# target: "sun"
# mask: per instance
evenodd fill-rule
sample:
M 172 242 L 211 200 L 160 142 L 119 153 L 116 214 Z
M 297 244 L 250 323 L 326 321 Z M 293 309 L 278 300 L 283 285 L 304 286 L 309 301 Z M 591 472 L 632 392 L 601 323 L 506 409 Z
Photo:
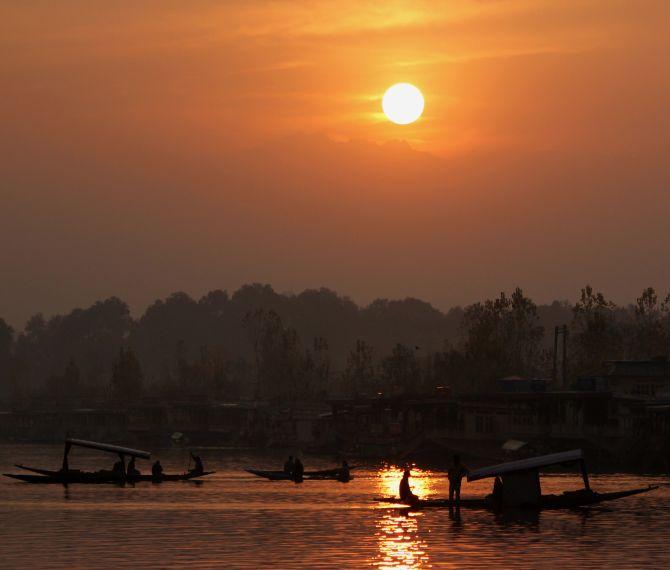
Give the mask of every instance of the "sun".
M 382 100 L 382 109 L 387 118 L 394 123 L 404 125 L 412 123 L 419 119 L 423 112 L 424 108 L 424 98 L 420 90 L 412 84 L 406 83 L 397 83 L 387 89 Z

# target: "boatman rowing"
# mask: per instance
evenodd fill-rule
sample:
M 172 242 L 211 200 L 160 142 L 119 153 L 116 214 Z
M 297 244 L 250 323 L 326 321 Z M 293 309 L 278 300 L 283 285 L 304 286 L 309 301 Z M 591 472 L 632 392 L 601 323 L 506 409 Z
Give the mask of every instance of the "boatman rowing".
M 196 475 L 201 475 L 204 473 L 204 469 L 202 461 L 200 457 L 192 452 L 189 453 L 194 462 L 194 468 L 190 470 L 190 473 Z

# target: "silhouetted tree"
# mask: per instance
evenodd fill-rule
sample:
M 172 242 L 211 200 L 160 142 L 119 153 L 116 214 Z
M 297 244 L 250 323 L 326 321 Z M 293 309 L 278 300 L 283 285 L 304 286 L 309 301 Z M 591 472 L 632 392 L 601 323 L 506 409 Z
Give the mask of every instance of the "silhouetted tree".
M 306 376 L 305 389 L 309 395 L 322 398 L 327 394 L 330 382 L 330 365 L 329 346 L 327 341 L 321 337 L 316 337 L 313 341 L 312 349 L 306 351 L 305 358 Z
M 293 328 L 284 326 L 282 319 L 275 311 L 260 309 L 247 316 L 246 323 L 253 340 L 257 390 L 258 397 L 281 401 L 292 400 L 308 396 L 311 386 L 306 385 L 306 375 L 305 356 L 302 350 L 297 333 Z
M 47 319 L 36 314 L 16 336 L 4 321 L 0 321 L 0 397 L 7 399 L 49 395 L 55 385 L 65 386 L 63 379 L 71 359 L 78 369 L 77 394 L 94 397 L 109 387 L 109 370 L 118 362 L 121 347 L 131 347 L 142 374 L 141 386 L 173 398 L 194 393 L 227 398 L 238 395 L 283 400 L 323 397 L 333 388 L 332 371 L 336 369 L 340 389 L 357 397 L 394 387 L 404 391 L 433 393 L 435 386 L 450 386 L 458 391 L 495 389 L 494 379 L 510 374 L 548 374 L 552 362 L 553 336 L 542 331 L 570 322 L 569 369 L 572 377 L 599 371 L 603 360 L 614 358 L 646 358 L 670 352 L 670 295 L 662 301 L 653 288 L 646 288 L 634 304 L 618 308 L 587 286 L 574 307 L 563 301 L 537 306 L 518 288 L 512 293 L 444 313 L 421 300 L 409 298 L 398 300 L 378 299 L 362 307 L 326 288 L 306 290 L 298 294 L 278 294 L 271 286 L 259 283 L 243 286 L 231 295 L 221 290 L 211 291 L 196 301 L 185 293 L 175 293 L 150 305 L 136 321 L 132 319 L 127 305 L 115 297 Z M 352 351 L 351 339 L 359 339 Z
M 12 391 L 11 381 L 12 371 L 12 357 L 14 345 L 14 331 L 12 327 L 7 324 L 4 320 L 0 318 L 0 399 L 4 399 L 8 398 Z
M 396 344 L 390 356 L 383 359 L 381 365 L 383 381 L 387 390 L 390 390 L 392 393 L 399 392 L 408 394 L 417 393 L 420 387 L 420 367 L 414 349 L 401 344 Z
M 471 391 L 473 387 L 472 383 L 473 363 L 466 358 L 463 352 L 453 348 L 449 348 L 429 355 L 429 360 L 424 383 L 426 392 L 431 393 L 435 392 L 436 387 L 440 386 L 445 389 L 450 388 L 454 393 Z
M 465 338 L 464 350 L 466 358 L 473 364 L 472 369 L 475 384 L 492 387 L 491 382 L 498 377 L 510 374 L 532 375 L 536 373 L 540 355 L 543 329 L 539 322 L 536 305 L 528 298 L 524 296 L 521 288 L 516 288 L 509 298 L 503 291 L 498 298 L 480 303 L 476 303 L 466 308 L 463 323 Z
M 131 324 L 128 306 L 117 298 L 113 297 L 104 301 L 97 302 L 87 309 L 76 309 L 65 315 L 57 315 L 46 321 L 41 314 L 33 316 L 28 322 L 24 331 L 17 339 L 15 353 L 25 377 L 20 380 L 33 390 L 44 385 L 46 379 L 54 375 L 59 375 L 65 368 L 72 357 L 76 361 L 81 371 L 82 378 L 89 388 L 104 390 L 109 368 L 117 351 L 127 337 Z
M 82 395 L 81 375 L 78 367 L 73 358 L 71 358 L 68 363 L 64 371 L 61 375 L 53 375 L 48 379 L 47 391 L 51 397 L 58 401 L 71 400 L 75 399 Z
M 670 308 L 668 305 L 669 295 L 664 302 L 659 303 L 656 291 L 651 287 L 647 287 L 637 299 L 633 311 L 630 330 L 624 332 L 627 343 L 627 356 L 636 359 L 644 359 L 667 354 L 670 348 L 670 338 L 668 326 L 668 313 Z
M 594 291 L 588 284 L 581 292 L 580 298 L 573 308 L 573 317 L 570 327 L 570 366 L 573 376 L 577 375 L 597 373 L 602 367 L 603 362 L 609 359 L 619 358 L 622 354 L 621 347 L 621 331 L 616 322 L 615 317 L 616 305 L 606 299 L 602 293 Z
M 140 363 L 132 349 L 121 347 L 118 355 L 113 364 L 113 369 L 111 381 L 111 391 L 112 395 L 115 399 L 128 401 L 138 397 L 142 394 L 143 380 L 142 369 Z
M 343 384 L 343 388 L 346 394 L 353 397 L 360 397 L 366 395 L 370 396 L 374 393 L 375 371 L 373 356 L 374 351 L 372 346 L 363 340 L 357 340 L 355 346 L 348 356 L 346 366 L 342 375 Z

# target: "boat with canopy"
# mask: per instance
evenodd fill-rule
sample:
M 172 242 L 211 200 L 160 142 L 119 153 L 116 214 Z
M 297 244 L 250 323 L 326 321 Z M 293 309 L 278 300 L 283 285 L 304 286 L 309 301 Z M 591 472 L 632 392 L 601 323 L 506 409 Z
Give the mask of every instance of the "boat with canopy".
M 440 507 L 457 507 L 499 510 L 518 508 L 527 509 L 566 509 L 583 507 L 648 492 L 658 487 L 650 485 L 646 487 L 612 492 L 597 492 L 592 490 L 585 464 L 582 449 L 568 451 L 503 463 L 468 472 L 467 478 L 468 482 L 495 477 L 494 492 L 482 498 L 464 498 L 459 501 L 451 501 L 447 499 L 431 499 L 419 500 L 417 504 L 410 505 L 395 497 L 374 499 L 378 502 L 404 504 L 413 508 Z M 561 494 L 542 494 L 540 480 L 540 470 L 557 465 L 567 466 L 578 465 L 584 485 L 583 489 L 566 491 Z
M 57 483 L 61 484 L 80 483 L 119 483 L 149 481 L 156 482 L 189 480 L 208 475 L 215 472 L 205 472 L 191 471 L 179 474 L 161 474 L 157 476 L 149 474 L 128 473 L 126 467 L 126 458 L 132 458 L 151 459 L 150 452 L 117 445 L 97 442 L 68 437 L 66 438 L 61 469 L 57 471 L 32 467 L 16 464 L 17 467 L 31 473 L 7 473 L 3 476 L 30 483 Z M 71 469 L 69 465 L 69 455 L 73 446 L 92 449 L 115 454 L 120 458 L 117 464 L 118 468 L 113 470 L 101 470 L 93 472 Z

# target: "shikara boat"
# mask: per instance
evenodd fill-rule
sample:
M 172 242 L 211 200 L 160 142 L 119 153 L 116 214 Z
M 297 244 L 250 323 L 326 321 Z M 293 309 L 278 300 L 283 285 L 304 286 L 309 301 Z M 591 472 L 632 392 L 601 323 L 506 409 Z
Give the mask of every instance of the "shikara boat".
M 500 478 L 498 491 L 482 498 L 463 498 L 459 501 L 451 501 L 447 499 L 425 499 L 413 504 L 406 503 L 396 497 L 376 498 L 377 502 L 402 505 L 412 508 L 452 508 L 456 507 L 493 510 L 498 511 L 508 509 L 534 509 L 538 510 L 569 509 L 588 506 L 648 492 L 658 487 L 650 485 L 645 487 L 612 492 L 599 493 L 591 489 L 581 449 L 552 454 L 495 465 L 470 472 L 467 478 L 469 482 L 492 477 Z M 585 488 L 572 491 L 566 491 L 559 495 L 541 493 L 539 473 L 541 468 L 557 465 L 568 465 L 579 464 Z
M 185 481 L 213 474 L 215 471 L 206 471 L 202 473 L 188 472 L 177 474 L 163 474 L 158 478 L 150 474 L 126 475 L 125 479 L 118 477 L 115 472 L 103 470 L 92 472 L 88 472 L 76 470 L 69 470 L 64 477 L 64 472 L 33 468 L 17 464 L 18 468 L 33 472 L 35 474 L 4 474 L 5 476 L 26 482 L 35 483 L 59 483 L 63 484 L 76 483 L 124 483 L 150 482 L 159 483 L 164 482 Z
M 304 471 L 302 480 L 335 480 L 343 482 L 347 482 L 353 478 L 353 475 L 349 474 L 348 477 L 344 477 L 340 468 L 315 471 Z M 294 477 L 283 471 L 278 471 L 251 469 L 247 469 L 244 471 L 259 477 L 274 481 L 288 480 L 295 481 Z M 356 466 L 351 466 L 349 470 L 356 468 Z
M 150 452 L 114 445 L 72 438 L 66 438 L 62 469 L 57 471 L 31 467 L 17 464 L 16 467 L 32 473 L 4 474 L 4 476 L 25 482 L 41 484 L 55 483 L 60 484 L 83 483 L 91 484 L 108 483 L 133 483 L 147 481 L 158 483 L 172 481 L 182 481 L 194 479 L 214 473 L 215 472 L 188 472 L 180 474 L 162 474 L 156 478 L 150 474 L 125 474 L 125 457 L 150 459 Z M 102 470 L 91 472 L 70 469 L 68 461 L 69 452 L 72 446 L 78 446 L 117 454 L 124 466 L 123 472 L 107 470 Z

